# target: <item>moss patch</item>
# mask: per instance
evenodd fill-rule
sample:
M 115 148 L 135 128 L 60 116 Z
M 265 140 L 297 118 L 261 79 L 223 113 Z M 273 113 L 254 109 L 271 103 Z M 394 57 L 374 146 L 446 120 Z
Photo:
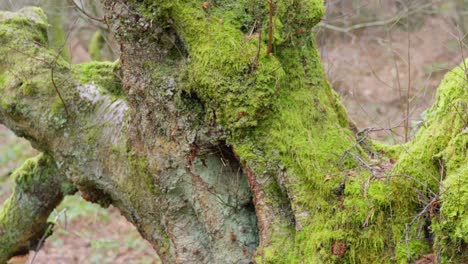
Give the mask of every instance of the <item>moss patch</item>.
M 175 28 L 186 45 L 190 55 L 186 71 L 183 89 L 190 93 L 194 91 L 204 103 L 207 110 L 207 117 L 230 129 L 255 126 L 263 112 L 271 106 L 271 97 L 275 95 L 284 76 L 284 70 L 276 57 L 265 55 L 267 38 L 263 37 L 260 41 L 245 32 L 253 30 L 261 24 L 265 24 L 261 29 L 266 29 L 268 7 L 263 1 L 256 4 L 245 0 L 239 1 L 225 1 L 221 3 L 210 3 L 209 7 L 203 7 L 203 2 L 193 1 L 160 1 L 156 4 L 152 1 L 146 1 L 136 4 L 142 13 L 151 19 L 159 21 L 165 26 Z M 296 1 L 278 2 L 275 13 L 276 39 L 275 45 L 279 45 L 297 33 L 281 24 L 310 27 L 320 19 L 323 12 L 323 4 L 321 0 L 312 1 Z M 169 20 L 175 23 L 171 25 L 165 25 Z M 258 54 L 258 45 L 261 46 Z
M 85 84 L 93 84 L 101 88 L 103 92 L 107 92 L 115 96 L 119 97 L 123 95 L 121 79 L 120 78 L 120 61 L 110 62 L 97 62 L 93 61 L 93 62 L 79 64 L 73 65 L 73 73 L 75 77 L 80 83 Z
M 467 222 L 466 210 L 468 205 L 468 197 L 466 193 L 466 182 L 468 178 L 467 169 L 468 165 L 468 149 L 466 132 L 468 125 L 468 83 L 463 64 L 447 74 L 440 84 L 437 95 L 437 101 L 427 113 L 427 119 L 413 141 L 403 146 L 399 160 L 392 172 L 396 175 L 404 175 L 405 179 L 395 180 L 393 184 L 393 192 L 399 194 L 394 198 L 395 214 L 406 215 L 409 223 L 424 206 L 429 206 L 426 213 L 417 223 L 432 220 L 432 231 L 436 238 L 436 244 L 434 250 L 444 259 L 454 259 L 467 258 L 459 253 L 464 247 L 466 253 L 467 233 L 459 232 Z M 436 201 L 429 205 L 414 191 L 415 187 L 421 193 L 427 195 L 428 201 L 437 194 Z M 415 230 L 410 236 L 418 236 L 423 230 Z M 422 250 L 415 250 L 412 254 L 416 255 L 426 253 Z M 440 205 L 440 216 L 438 214 Z

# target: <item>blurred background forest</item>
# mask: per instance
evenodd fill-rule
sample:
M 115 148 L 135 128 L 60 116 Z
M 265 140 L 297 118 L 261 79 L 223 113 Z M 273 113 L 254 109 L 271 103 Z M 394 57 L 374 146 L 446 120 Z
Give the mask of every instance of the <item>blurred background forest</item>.
M 436 89 L 445 72 L 461 63 L 468 54 L 468 0 L 326 0 L 327 15 L 316 28 L 317 41 L 328 78 L 334 89 L 340 93 L 350 115 L 360 130 L 368 129 L 371 137 L 391 143 L 399 143 L 408 141 L 424 120 L 426 110 L 434 101 Z M 35 257 L 34 263 L 158 263 L 157 256 L 148 244 L 142 240 L 136 230 L 114 208 L 104 209 L 86 202 L 77 196 L 67 198 L 51 217 L 58 223 L 52 238 L 48 239 L 42 250 Z M 0 0 L 0 10 L 16 10 L 26 5 L 41 6 L 49 16 L 49 33 L 51 46 L 75 64 L 94 60 L 116 60 L 119 56 L 118 48 L 108 34 L 105 25 L 94 19 L 102 16 L 102 11 L 95 1 L 78 0 L 73 1 L 53 0 Z M 11 132 L 0 125 L 0 203 L 6 199 L 11 189 L 10 173 L 26 159 L 37 154 L 25 140 L 18 138 Z

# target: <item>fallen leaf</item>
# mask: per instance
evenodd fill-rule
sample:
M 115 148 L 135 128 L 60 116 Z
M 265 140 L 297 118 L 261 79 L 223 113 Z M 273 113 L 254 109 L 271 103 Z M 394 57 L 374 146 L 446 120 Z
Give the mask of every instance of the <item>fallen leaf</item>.
M 332 249 L 332 254 L 339 257 L 343 257 L 345 255 L 346 249 L 346 243 L 343 241 L 340 240 L 338 241 L 333 242 Z

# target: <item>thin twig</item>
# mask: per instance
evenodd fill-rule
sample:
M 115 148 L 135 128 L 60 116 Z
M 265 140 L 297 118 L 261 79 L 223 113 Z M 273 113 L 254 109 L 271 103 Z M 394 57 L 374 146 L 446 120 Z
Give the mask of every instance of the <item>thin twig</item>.
M 36 247 L 34 251 L 35 252 L 29 264 L 33 264 L 36 258 L 39 251 L 44 243 L 46 238 L 50 235 L 50 232 L 52 232 L 55 225 L 56 224 L 49 224 Z M 65 214 L 66 217 L 66 211 L 67 209 L 65 208 L 55 216 L 54 221 L 54 223 L 57 222 L 61 215 L 64 214 Z
M 103 23 L 105 22 L 105 19 L 103 18 L 98 18 L 94 16 L 91 15 L 87 12 L 81 7 L 73 0 L 69 0 L 75 7 L 79 12 L 83 14 L 87 17 L 93 20 Z
M 409 12 L 407 14 L 407 68 L 407 72 L 408 78 L 406 100 L 406 107 L 405 128 L 405 143 L 408 142 L 409 132 L 410 107 L 411 85 L 411 42 L 410 25 L 410 21 Z M 409 6 L 406 8 L 409 10 Z M 408 4 L 411 5 L 411 2 Z
M 55 68 L 57 64 L 57 62 L 60 56 L 66 45 L 68 39 L 69 39 L 71 32 L 72 31 L 68 31 L 67 35 L 64 42 L 59 50 L 56 55 L 53 61 L 50 66 L 51 68 L 51 80 L 52 84 L 62 103 L 64 107 L 65 112 L 68 118 L 70 115 L 66 104 L 55 82 L 54 75 Z M 75 21 L 72 26 L 76 24 L 78 20 L 79 19 L 75 20 Z
M 51 73 L 51 80 L 52 84 L 62 103 L 64 107 L 65 112 L 68 118 L 69 117 L 70 117 L 68 109 L 64 100 L 55 82 L 54 78 L 55 62 L 53 66 L 52 64 Z
M 266 57 L 270 55 L 272 51 L 273 33 L 273 0 L 267 0 L 269 5 L 269 23 L 268 40 L 268 44 L 266 53 Z
M 318 26 L 343 33 L 349 33 L 353 31 L 365 28 L 383 26 L 389 25 L 399 21 L 405 14 L 405 12 L 401 13 L 400 13 L 393 17 L 389 19 L 369 22 L 356 24 L 348 27 L 341 27 L 329 24 L 325 23 L 327 22 L 321 21 L 318 25 Z M 408 11 L 406 15 L 410 15 L 415 13 L 424 8 L 429 7 L 433 4 L 431 3 L 427 3 L 429 4 L 422 5 L 415 9 L 411 11 Z

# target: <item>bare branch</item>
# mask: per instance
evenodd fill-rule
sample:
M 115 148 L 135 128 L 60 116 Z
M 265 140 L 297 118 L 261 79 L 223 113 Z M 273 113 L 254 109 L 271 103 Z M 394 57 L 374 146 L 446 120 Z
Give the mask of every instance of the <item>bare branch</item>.
M 73 0 L 69 0 L 80 13 L 81 13 L 92 20 L 97 21 L 103 23 L 105 23 L 105 19 L 103 18 L 98 18 L 90 14 L 83 9 L 83 7 L 81 7 Z

